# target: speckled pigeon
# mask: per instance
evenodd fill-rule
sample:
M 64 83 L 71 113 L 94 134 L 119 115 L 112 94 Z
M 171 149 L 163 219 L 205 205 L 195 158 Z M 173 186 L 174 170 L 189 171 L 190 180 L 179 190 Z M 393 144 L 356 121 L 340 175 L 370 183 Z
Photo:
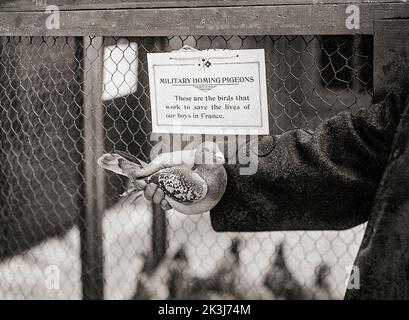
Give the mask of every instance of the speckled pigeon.
M 136 199 L 140 197 L 145 186 L 150 183 L 154 183 L 164 191 L 165 199 L 176 210 L 182 213 L 189 214 L 194 214 L 206 212 L 216 204 L 222 196 L 225 190 L 227 182 L 227 176 L 223 165 L 225 161 L 224 157 L 216 144 L 212 142 L 206 141 L 199 145 L 194 153 L 194 161 L 193 165 L 184 165 L 165 168 L 160 169 L 151 175 L 141 178 L 140 171 L 147 164 L 141 161 L 139 165 L 116 153 L 105 154 L 98 159 L 98 164 L 103 168 L 121 175 L 127 176 L 130 180 L 130 188 L 121 196 L 126 196 L 138 192 Z

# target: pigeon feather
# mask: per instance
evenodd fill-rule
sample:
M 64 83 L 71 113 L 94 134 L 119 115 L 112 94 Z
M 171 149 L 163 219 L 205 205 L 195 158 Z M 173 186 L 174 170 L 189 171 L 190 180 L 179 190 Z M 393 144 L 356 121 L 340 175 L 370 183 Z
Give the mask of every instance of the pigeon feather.
M 201 213 L 206 211 L 219 201 L 226 188 L 227 180 L 227 176 L 223 166 L 224 158 L 222 154 L 215 143 L 211 142 L 204 142 L 195 150 L 195 160 L 193 166 L 184 165 L 160 169 L 151 175 L 143 178 L 140 177 L 140 171 L 146 164 L 141 161 L 137 161 L 141 164 L 130 161 L 123 156 L 118 154 L 105 154 L 98 159 L 98 164 L 105 169 L 130 178 L 130 188 L 122 195 L 128 195 L 133 193 L 142 191 L 147 184 L 154 183 L 164 191 L 165 198 L 174 209 L 180 212 L 188 214 Z

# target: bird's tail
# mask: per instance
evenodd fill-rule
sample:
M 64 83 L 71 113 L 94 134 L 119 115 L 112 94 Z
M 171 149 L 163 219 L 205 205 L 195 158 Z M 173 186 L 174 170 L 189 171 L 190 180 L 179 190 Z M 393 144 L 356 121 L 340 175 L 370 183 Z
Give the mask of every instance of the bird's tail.
M 125 158 L 126 155 L 123 156 L 119 154 L 115 153 L 111 153 L 102 155 L 97 161 L 99 166 L 105 169 L 130 178 L 128 182 L 128 189 L 119 196 L 122 197 L 134 196 L 130 203 L 133 203 L 142 196 L 143 190 L 146 183 L 144 179 L 136 179 L 135 175 L 145 164 L 145 163 L 135 158 L 133 158 L 141 164 L 139 165 L 134 162 L 130 161 Z

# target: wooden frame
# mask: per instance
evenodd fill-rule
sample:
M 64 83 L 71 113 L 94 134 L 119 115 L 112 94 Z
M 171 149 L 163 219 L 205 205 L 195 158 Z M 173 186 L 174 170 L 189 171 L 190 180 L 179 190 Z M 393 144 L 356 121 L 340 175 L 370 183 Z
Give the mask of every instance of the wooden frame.
M 233 5 L 233 1 L 207 1 L 203 0 L 193 1 L 169 1 L 163 0 L 150 2 L 146 1 L 122 1 L 118 4 L 109 1 L 102 5 L 95 1 L 89 0 L 80 5 L 66 4 L 74 1 L 53 1 L 60 6 L 60 29 L 46 29 L 45 21 L 50 14 L 45 12 L 44 6 L 32 4 L 22 6 L 22 1 L 7 1 L 0 5 L 0 35 L 21 36 L 25 35 L 60 36 L 153 36 L 176 35 L 271 35 L 354 34 L 373 34 L 373 20 L 388 19 L 409 16 L 409 5 L 400 1 L 365 1 L 329 0 L 315 4 L 310 0 L 294 0 L 289 4 L 283 4 L 284 1 L 263 0 L 253 1 L 236 1 L 237 5 Z M 350 30 L 345 25 L 347 14 L 346 9 L 351 4 L 360 5 L 360 28 Z
M 83 41 L 84 49 L 84 119 L 84 158 L 85 206 L 79 222 L 81 237 L 81 249 L 82 285 L 83 299 L 103 299 L 103 284 L 104 280 L 103 271 L 103 240 L 102 219 L 105 209 L 105 176 L 102 168 L 97 165 L 97 160 L 104 152 L 104 130 L 101 124 L 104 113 L 101 97 L 102 87 L 103 61 L 103 37 L 84 37 Z
M 299 0 L 150 0 L 116 0 L 106 0 L 102 2 L 98 0 L 85 0 L 81 1 L 71 0 L 56 0 L 52 1 L 36 0 L 30 2 L 25 0 L 3 0 L 0 4 L 0 11 L 43 11 L 47 5 L 56 5 L 60 7 L 60 10 L 89 10 L 124 9 L 168 8 L 176 8 L 217 7 L 244 7 L 265 6 L 270 5 L 274 6 L 281 5 L 316 5 L 339 4 L 363 4 L 367 3 L 371 4 L 380 3 L 398 3 L 404 1 L 390 0 Z
M 230 35 L 323 35 L 374 34 L 374 21 L 381 19 L 391 19 L 409 16 L 409 4 L 399 1 L 377 0 L 321 0 L 317 5 L 316 0 L 195 0 L 170 1 L 172 0 L 108 1 L 88 0 L 84 1 L 66 0 L 47 1 L 47 5 L 57 5 L 60 13 L 60 29 L 47 29 L 45 22 L 49 14 L 45 12 L 45 1 L 6 0 L 0 3 L 0 36 L 127 36 Z M 103 299 L 102 242 L 102 214 L 105 208 L 103 201 L 104 185 L 94 157 L 102 152 L 101 141 L 101 131 L 95 118 L 101 117 L 100 88 L 95 87 L 95 82 L 100 83 L 101 66 L 95 69 L 85 66 L 91 70 L 85 78 L 85 138 L 88 151 L 85 155 L 86 163 L 86 198 L 81 229 L 83 294 L 86 299 Z M 351 4 L 360 5 L 360 28 L 351 30 L 345 26 L 347 14 L 346 9 Z M 380 70 L 376 67 L 382 57 L 375 54 L 375 88 Z M 86 57 L 102 59 L 102 53 L 85 52 Z M 375 53 L 381 44 L 375 31 Z M 159 230 L 164 220 L 155 225 Z M 154 250 L 161 252 L 167 249 L 161 247 Z M 155 216 L 162 216 L 156 207 Z M 376 30 L 381 30 L 382 21 Z

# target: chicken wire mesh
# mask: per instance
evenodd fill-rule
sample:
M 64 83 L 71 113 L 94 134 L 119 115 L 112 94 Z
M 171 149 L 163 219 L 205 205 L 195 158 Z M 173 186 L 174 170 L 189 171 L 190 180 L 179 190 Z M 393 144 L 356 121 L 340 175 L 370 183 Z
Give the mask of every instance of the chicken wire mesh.
M 88 146 L 84 132 L 84 100 L 88 98 L 84 86 L 87 45 L 97 51 L 96 59 L 87 62 L 92 68 L 102 61 L 102 117 L 95 119 L 103 131 L 105 151 L 122 150 L 148 162 L 151 148 L 157 143 L 158 137 L 151 134 L 151 123 L 147 60 L 147 53 L 177 50 L 186 45 L 199 49 L 240 49 L 261 48 L 265 49 L 270 132 L 275 135 L 294 128 L 313 129 L 326 119 L 344 110 L 354 111 L 371 103 L 372 87 L 372 36 L 172 36 L 149 38 L 119 38 L 105 37 L 102 42 L 74 37 L 0 37 L 0 139 L 1 143 L 0 166 L 0 298 L 81 298 L 81 234 L 79 226 L 83 225 L 85 194 L 84 152 Z M 103 220 L 104 296 L 109 299 L 150 298 L 254 298 L 275 299 L 310 298 L 342 298 L 348 276 L 363 235 L 364 224 L 345 231 L 314 231 L 246 233 L 217 233 L 212 230 L 209 215 L 185 216 L 174 212 L 160 213 L 143 200 L 131 204 L 129 200 L 117 198 L 127 182 L 117 175 L 106 173 L 105 210 Z

